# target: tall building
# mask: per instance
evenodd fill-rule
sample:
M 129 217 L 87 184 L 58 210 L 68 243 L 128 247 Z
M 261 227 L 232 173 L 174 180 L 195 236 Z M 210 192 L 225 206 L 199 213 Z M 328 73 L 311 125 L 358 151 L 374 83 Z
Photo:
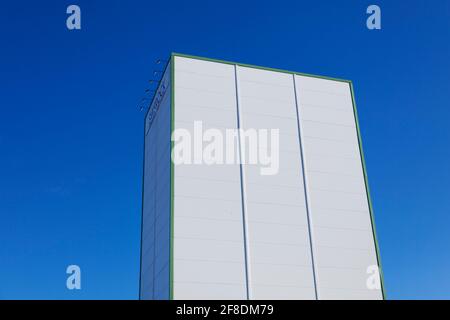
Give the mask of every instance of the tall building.
M 178 54 L 172 54 L 145 119 L 140 292 L 140 299 L 382 299 L 384 295 L 375 230 L 356 112 L 352 83 L 348 81 Z

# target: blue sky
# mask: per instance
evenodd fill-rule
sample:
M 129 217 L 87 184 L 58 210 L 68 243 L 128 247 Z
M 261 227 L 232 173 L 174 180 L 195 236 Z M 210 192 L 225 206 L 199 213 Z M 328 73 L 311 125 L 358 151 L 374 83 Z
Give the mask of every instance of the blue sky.
M 450 169 L 450 132 L 448 125 L 450 118 L 450 2 L 446 0 L 426 1 L 194 1 L 42 1 L 1 2 L 0 14 L 0 299 L 135 299 L 138 295 L 143 115 L 137 107 L 154 69 L 154 60 L 168 57 L 171 51 L 283 69 L 349 79 L 354 83 L 388 299 L 450 298 Z M 382 12 L 382 31 L 369 31 L 366 27 L 366 7 L 371 4 L 380 5 Z M 67 291 L 65 268 L 70 264 L 80 265 L 82 272 L 82 290 Z M 79 4 L 82 14 L 82 30 L 70 32 L 65 25 L 68 4 Z

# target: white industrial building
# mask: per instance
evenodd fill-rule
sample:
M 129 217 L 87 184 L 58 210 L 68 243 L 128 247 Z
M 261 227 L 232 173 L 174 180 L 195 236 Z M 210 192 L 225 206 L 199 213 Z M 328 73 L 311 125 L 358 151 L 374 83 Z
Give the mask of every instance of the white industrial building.
M 142 224 L 140 299 L 384 299 L 379 257 L 353 93 L 352 83 L 348 81 L 177 54 L 172 54 L 159 85 L 158 90 L 145 118 L 145 133 Z M 211 128 L 215 134 L 233 129 L 237 132 L 236 158 L 240 160 L 233 163 L 210 163 L 194 158 L 197 146 L 193 146 L 191 163 L 175 163 L 170 159 L 178 143 L 170 139 L 173 132 L 190 132 L 194 141 L 199 122 L 204 132 Z M 257 132 L 278 132 L 278 144 L 259 144 L 258 148 L 269 149 L 278 156 L 278 164 L 270 174 L 261 174 L 268 164 L 244 162 L 249 144 L 243 134 L 248 128 Z M 229 143 L 224 141 L 225 150 Z

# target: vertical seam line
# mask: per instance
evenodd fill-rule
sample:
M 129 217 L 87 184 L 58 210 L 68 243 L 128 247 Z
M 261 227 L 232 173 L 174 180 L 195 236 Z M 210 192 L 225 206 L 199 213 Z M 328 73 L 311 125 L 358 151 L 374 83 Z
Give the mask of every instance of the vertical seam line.
M 300 150 L 300 157 L 301 161 L 304 190 L 308 228 L 308 232 L 310 245 L 310 251 L 312 264 L 313 278 L 315 294 L 316 301 L 318 299 L 317 276 L 316 271 L 314 255 L 312 236 L 312 232 L 309 200 L 307 189 L 307 181 L 305 164 L 304 155 L 304 151 L 302 141 L 302 131 L 300 121 L 299 113 L 297 92 L 295 74 L 292 74 L 293 79 L 294 93 L 296 109 L 296 113 L 298 129 L 298 134 Z
M 172 152 L 174 147 L 174 143 L 172 140 L 172 136 L 175 126 L 174 120 L 175 118 L 175 59 L 172 54 L 170 61 L 170 125 L 171 129 L 170 138 L 170 158 L 169 162 L 170 168 L 170 206 L 169 217 L 170 221 L 169 258 L 169 300 L 174 300 L 174 201 L 174 177 L 174 164 L 172 158 Z
M 240 120 L 239 96 L 238 85 L 237 66 L 234 64 L 235 86 L 236 100 L 237 118 L 238 140 L 238 148 L 239 160 L 240 176 L 241 198 L 242 208 L 243 228 L 244 248 L 245 268 L 245 272 L 246 290 L 247 300 L 251 299 L 250 298 L 249 273 L 248 242 L 247 235 L 248 229 L 246 215 L 245 195 L 244 184 L 244 178 L 242 158 L 242 152 Z

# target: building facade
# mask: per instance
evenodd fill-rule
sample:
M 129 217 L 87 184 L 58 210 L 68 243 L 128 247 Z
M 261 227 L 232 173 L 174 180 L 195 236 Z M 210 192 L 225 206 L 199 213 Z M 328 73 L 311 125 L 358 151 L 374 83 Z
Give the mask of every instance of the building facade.
M 145 119 L 140 292 L 140 299 L 384 299 L 379 256 L 353 92 L 352 83 L 347 81 L 177 54 L 172 54 Z

